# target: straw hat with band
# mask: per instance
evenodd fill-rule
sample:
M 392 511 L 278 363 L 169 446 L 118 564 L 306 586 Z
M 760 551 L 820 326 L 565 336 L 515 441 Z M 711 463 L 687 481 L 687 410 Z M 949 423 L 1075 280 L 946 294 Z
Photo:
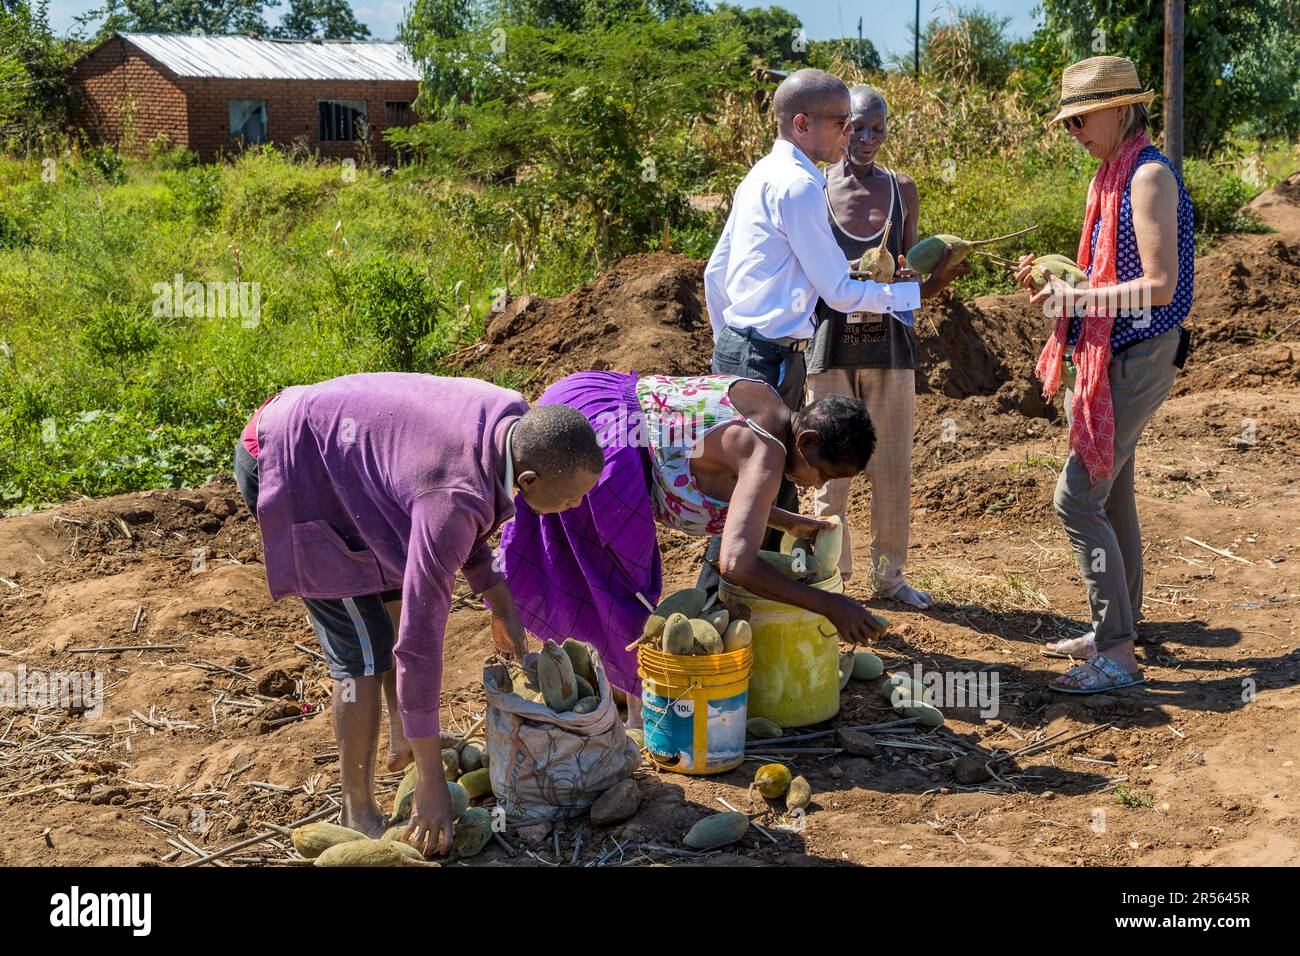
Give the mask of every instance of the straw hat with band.
M 1155 91 L 1143 90 L 1134 64 L 1128 59 L 1111 56 L 1098 56 L 1082 60 L 1067 67 L 1063 72 L 1059 113 L 1048 124 L 1055 124 L 1074 116 L 1107 108 L 1136 104 L 1149 105 L 1154 99 Z

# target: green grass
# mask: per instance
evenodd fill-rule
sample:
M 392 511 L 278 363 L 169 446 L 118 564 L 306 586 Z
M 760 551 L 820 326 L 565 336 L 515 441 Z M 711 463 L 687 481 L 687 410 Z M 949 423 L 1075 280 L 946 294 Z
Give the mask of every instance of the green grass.
M 510 187 L 450 182 L 411 166 L 388 175 L 258 148 L 227 164 L 199 166 L 181 150 L 158 151 L 147 161 L 125 160 L 109 149 L 55 156 L 53 182 L 41 158 L 0 157 L 0 511 L 28 510 L 75 497 L 200 483 L 227 465 L 233 441 L 253 408 L 282 387 L 355 372 L 397 368 L 441 373 L 443 355 L 478 338 L 498 289 L 561 296 L 595 275 L 595 252 L 580 237 L 562 196 L 545 208 L 528 207 Z M 996 156 L 979 158 L 968 143 L 956 168 L 943 167 L 943 137 L 893 161 L 917 178 L 922 194 L 922 229 L 982 238 L 1038 223 L 1030 249 L 1073 252 L 1092 163 L 1079 151 L 1028 139 Z M 158 314 L 158 289 L 179 274 L 189 283 L 255 283 L 260 294 L 257 322 L 231 314 Z M 1240 228 L 1235 209 L 1252 192 L 1230 169 L 1191 164 L 1188 179 L 1212 229 Z M 690 221 L 672 233 L 672 248 L 707 257 L 721 223 Z M 974 273 L 957 288 L 962 295 L 1012 290 L 1006 271 L 976 256 Z M 1286 172 L 1293 153 L 1271 147 L 1260 154 L 1272 180 Z M 498 383 L 515 387 L 535 370 L 502 370 Z M 1045 457 L 1009 467 L 1057 468 Z M 996 250 L 1010 256 L 1020 247 L 1013 243 Z
M 517 264 L 505 249 L 510 240 L 510 219 L 499 198 L 448 187 L 405 170 L 387 178 L 361 168 L 349 183 L 338 165 L 293 162 L 274 151 L 251 152 L 232 165 L 174 169 L 157 162 L 104 170 L 89 160 L 60 159 L 55 183 L 44 182 L 37 160 L 0 159 L 0 343 L 0 509 L 23 510 L 73 497 L 199 483 L 227 465 L 234 439 L 252 409 L 280 387 L 354 372 L 387 368 L 440 371 L 440 356 L 477 336 L 497 288 L 523 289 Z M 178 273 L 187 281 L 256 283 L 261 294 L 258 321 L 235 315 L 157 315 L 158 283 L 169 284 Z M 527 290 L 560 295 L 591 276 L 559 242 L 526 276 Z
M 1008 470 L 1013 473 L 1026 472 L 1031 472 L 1035 470 L 1043 470 L 1054 473 L 1060 471 L 1064 464 L 1063 460 L 1047 454 L 1027 456 L 1023 461 L 1012 462 L 1007 465 Z
M 1116 786 L 1115 792 L 1117 804 L 1132 808 L 1140 808 L 1149 807 L 1154 804 L 1154 795 L 1134 790 L 1122 783 Z

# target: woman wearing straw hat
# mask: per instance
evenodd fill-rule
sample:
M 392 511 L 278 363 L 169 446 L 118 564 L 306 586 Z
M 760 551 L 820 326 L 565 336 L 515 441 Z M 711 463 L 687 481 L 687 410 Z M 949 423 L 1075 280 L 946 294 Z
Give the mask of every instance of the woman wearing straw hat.
M 1093 630 L 1079 638 L 1047 646 L 1050 654 L 1084 660 L 1050 685 L 1056 691 L 1078 694 L 1104 693 L 1144 682 L 1134 650 L 1142 603 L 1142 546 L 1134 493 L 1134 454 L 1142 432 L 1167 395 L 1187 352 L 1187 336 L 1181 325 L 1192 303 L 1194 246 L 1192 205 L 1177 170 L 1148 138 L 1148 107 L 1155 93 L 1143 90 L 1131 60 L 1101 55 L 1073 64 L 1063 72 L 1060 110 L 1054 119 L 1102 164 L 1091 182 L 1077 260 L 1088 276 L 1087 286 L 1072 287 L 1044 268 L 1048 283 L 1029 300 L 1044 305 L 1057 322 L 1035 368 L 1049 400 L 1067 373 L 1066 407 L 1070 453 L 1055 489 L 1054 506 L 1070 540 L 1086 584 Z M 1017 280 L 1033 293 L 1031 255 L 1020 258 Z

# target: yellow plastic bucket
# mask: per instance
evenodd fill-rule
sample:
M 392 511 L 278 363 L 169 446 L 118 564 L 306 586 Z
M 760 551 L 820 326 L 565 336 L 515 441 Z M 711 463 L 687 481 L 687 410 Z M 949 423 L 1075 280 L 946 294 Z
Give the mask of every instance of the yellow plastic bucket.
M 639 647 L 639 675 L 642 681 L 642 713 L 645 747 L 658 767 L 690 775 L 721 773 L 739 765 L 744 757 L 748 689 L 752 658 L 750 648 L 723 654 L 704 656 L 680 656 L 667 654 L 647 644 Z
M 801 727 L 829 720 L 838 713 L 840 705 L 838 635 L 829 619 L 804 609 L 759 597 L 725 580 L 721 583 L 719 595 L 722 602 L 747 604 L 751 609 L 753 663 L 749 687 L 749 715 L 771 720 L 783 727 Z M 844 591 L 841 576 L 837 570 L 832 576 L 810 586 L 837 593 Z

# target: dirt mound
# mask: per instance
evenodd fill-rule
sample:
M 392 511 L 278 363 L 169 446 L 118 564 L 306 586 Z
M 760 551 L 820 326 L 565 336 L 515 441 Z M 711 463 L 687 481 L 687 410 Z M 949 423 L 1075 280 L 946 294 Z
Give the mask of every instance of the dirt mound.
M 1295 205 L 1300 205 L 1300 173 L 1295 173 L 1274 187 L 1271 191 L 1279 197 Z
M 918 393 L 931 392 L 951 398 L 996 395 L 998 411 L 1013 411 L 1025 416 L 1054 418 L 1057 412 L 1042 401 L 1040 389 L 1032 378 L 1033 366 L 1052 324 L 1039 307 L 1029 305 L 1025 295 L 986 296 L 964 302 L 949 294 L 938 303 L 938 307 L 925 309 L 918 325 Z
M 535 396 L 548 383 L 573 372 L 589 369 L 699 375 L 707 370 L 714 343 L 703 291 L 703 262 L 677 254 L 649 253 L 627 257 L 595 282 L 557 299 L 528 294 L 513 300 L 488 322 L 483 341 L 451 359 L 457 370 L 486 377 L 510 371 L 528 371 L 522 390 Z M 1000 407 L 1035 416 L 1050 416 L 1027 377 L 1048 323 L 1039 310 L 1026 304 L 1023 296 L 988 297 L 965 303 L 950 295 L 922 321 L 918 390 L 960 399 L 974 395 L 999 395 Z
M 628 256 L 592 284 L 585 285 L 566 296 L 553 299 L 528 294 L 513 300 L 488 323 L 483 343 L 456 356 L 455 363 L 459 369 L 485 377 L 504 372 L 526 370 L 531 374 L 522 387 L 526 394 L 536 395 L 549 383 L 574 372 L 592 369 L 684 375 L 706 371 L 712 348 L 712 332 L 705 307 L 702 281 L 704 263 L 679 254 L 656 253 Z
M 1043 689 L 1060 667 L 1040 657 L 1042 642 L 1083 631 L 1086 609 L 1074 559 L 1049 503 L 1067 441 L 1028 375 L 1050 322 L 1021 295 L 943 302 L 922 314 L 910 580 L 942 602 L 925 614 L 873 600 L 892 625 L 873 650 L 895 665 L 954 675 L 993 672 L 1004 681 L 994 715 L 954 703 L 940 732 L 883 735 L 873 757 L 815 750 L 781 756 L 814 788 L 808 827 L 795 830 L 750 790 L 754 764 L 706 779 L 636 772 L 642 807 L 627 824 L 607 830 L 577 819 L 538 840 L 514 831 L 471 864 L 823 864 L 1278 865 L 1300 859 L 1294 812 L 1286 803 L 1298 750 L 1296 604 L 1300 597 L 1300 552 L 1293 531 L 1300 424 L 1293 323 L 1300 290 L 1300 176 L 1256 201 L 1278 233 L 1230 237 L 1198 262 L 1198 300 L 1189 325 L 1202 344 L 1145 436 L 1136 471 L 1146 546 L 1146 633 L 1159 643 L 1140 649 L 1150 691 L 1062 701 Z M 236 866 L 286 860 L 284 842 L 260 824 L 286 825 L 337 804 L 339 764 L 329 720 L 331 682 L 299 601 L 269 602 L 257 529 L 227 477 L 202 488 L 119 496 L 0 520 L 0 672 L 95 673 L 103 677 L 103 712 L 29 704 L 0 719 L 0 865 L 159 865 L 270 836 L 220 860 Z M 558 377 L 587 367 L 691 374 L 706 370 L 712 343 L 697 260 L 657 253 L 631 257 L 595 283 L 560 299 L 521 298 L 491 321 L 485 341 L 459 358 L 466 373 L 521 372 L 532 395 Z M 483 711 L 482 664 L 492 648 L 487 613 L 461 586 L 447 625 L 441 706 L 443 728 L 463 733 Z M 725 855 L 688 858 L 675 849 L 690 823 L 717 809 L 720 795 L 763 822 Z M 972 787 L 956 772 L 963 756 L 1010 752 L 1084 729 L 1096 734 L 1003 763 L 999 778 Z M 874 724 L 890 713 L 875 684 L 851 681 L 842 693 L 838 727 Z M 694 582 L 704 541 L 663 533 L 664 582 L 672 589 Z M 866 487 L 858 481 L 850 505 L 855 565 L 870 562 Z M 402 774 L 380 776 L 377 797 L 386 806 Z M 848 593 L 869 600 L 865 575 L 854 575 Z

